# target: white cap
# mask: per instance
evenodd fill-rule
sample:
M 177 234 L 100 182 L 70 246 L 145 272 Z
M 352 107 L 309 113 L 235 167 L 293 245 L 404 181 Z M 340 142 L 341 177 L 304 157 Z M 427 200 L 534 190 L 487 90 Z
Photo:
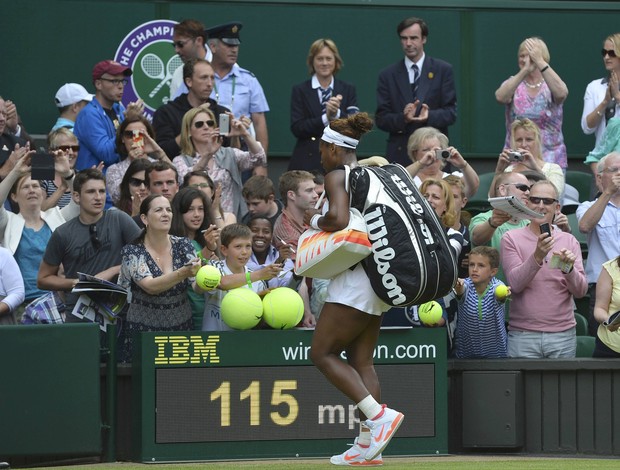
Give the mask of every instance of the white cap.
M 67 83 L 58 90 L 55 96 L 55 102 L 57 107 L 61 108 L 82 101 L 91 101 L 94 95 L 88 93 L 86 89 L 82 85 L 74 83 Z

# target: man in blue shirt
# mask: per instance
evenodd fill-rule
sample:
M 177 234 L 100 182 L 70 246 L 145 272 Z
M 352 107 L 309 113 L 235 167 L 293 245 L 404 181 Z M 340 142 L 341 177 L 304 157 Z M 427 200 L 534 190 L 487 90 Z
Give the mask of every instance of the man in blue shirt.
M 211 96 L 218 104 L 231 110 L 237 120 L 242 116 L 251 117 L 255 137 L 262 145 L 267 155 L 268 151 L 268 134 L 265 113 L 269 111 L 269 107 L 261 85 L 253 73 L 238 66 L 237 62 L 240 42 L 239 34 L 242 24 L 238 22 L 233 22 L 206 29 L 207 43 L 213 55 L 211 64 L 215 73 L 215 84 Z M 255 167 L 253 173 L 267 176 L 267 167 Z
M 576 215 L 579 222 L 579 231 L 587 234 L 588 255 L 586 265 L 586 275 L 589 286 L 588 292 L 590 300 L 589 335 L 596 336 L 598 323 L 593 316 L 593 310 L 595 302 L 596 284 L 602 268 L 603 263 L 620 255 L 620 229 L 618 223 L 620 219 L 620 153 L 612 152 L 604 157 L 598 162 L 596 180 L 601 193 L 597 200 L 584 202 L 577 208 Z
M 75 168 L 79 171 L 88 168 L 95 167 L 103 162 L 103 173 L 111 165 L 119 161 L 120 157 L 116 151 L 116 130 L 124 118 L 125 109 L 121 102 L 127 79 L 132 73 L 130 68 L 111 60 L 106 60 L 96 64 L 92 72 L 93 83 L 96 90 L 95 97 L 80 112 L 75 123 L 74 132 L 80 142 L 80 148 Z M 127 108 L 142 113 L 142 103 L 130 103 Z

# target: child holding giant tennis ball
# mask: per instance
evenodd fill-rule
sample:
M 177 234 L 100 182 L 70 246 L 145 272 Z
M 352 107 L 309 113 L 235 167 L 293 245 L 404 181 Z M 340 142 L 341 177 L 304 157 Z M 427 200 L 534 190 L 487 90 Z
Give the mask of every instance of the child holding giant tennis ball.
M 507 334 L 505 326 L 505 309 L 504 302 L 510 297 L 510 289 L 495 277 L 499 267 L 499 253 L 496 249 L 485 246 L 479 246 L 472 249 L 469 255 L 469 277 L 465 279 L 458 279 L 455 289 L 458 299 L 458 312 L 456 330 L 456 342 L 455 353 L 457 358 L 500 358 L 507 357 Z
M 251 254 L 252 246 L 252 232 L 245 224 L 230 224 L 222 229 L 220 236 L 220 250 L 224 259 L 212 263 L 222 275 L 216 288 L 211 287 L 218 278 L 212 270 L 205 270 L 201 282 L 197 279 L 195 291 L 205 295 L 205 307 L 202 325 L 202 331 L 225 331 L 233 329 L 250 329 L 257 325 L 262 316 L 263 305 L 259 295 L 269 287 L 265 282 L 277 276 L 282 270 L 282 265 L 277 263 L 267 265 L 260 269 L 253 271 L 249 270 L 246 265 Z

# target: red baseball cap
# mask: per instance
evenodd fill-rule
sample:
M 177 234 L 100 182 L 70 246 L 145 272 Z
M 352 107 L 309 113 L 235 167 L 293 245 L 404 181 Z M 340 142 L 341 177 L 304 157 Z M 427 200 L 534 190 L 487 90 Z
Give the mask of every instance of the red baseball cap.
M 130 68 L 112 60 L 106 60 L 100 62 L 95 65 L 92 72 L 92 76 L 93 80 L 97 80 L 101 78 L 103 74 L 108 73 L 111 75 L 117 75 L 121 74 L 127 77 L 133 73 Z

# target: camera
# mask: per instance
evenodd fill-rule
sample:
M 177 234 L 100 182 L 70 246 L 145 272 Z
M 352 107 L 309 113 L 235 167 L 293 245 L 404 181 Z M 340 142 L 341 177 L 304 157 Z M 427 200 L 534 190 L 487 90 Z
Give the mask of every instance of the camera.
M 446 149 L 439 149 L 435 150 L 436 159 L 440 159 L 447 160 L 450 156 L 450 151 Z
M 520 162 L 524 160 L 524 158 L 521 152 L 515 151 L 513 150 L 508 153 L 510 160 L 511 161 L 516 162 Z

